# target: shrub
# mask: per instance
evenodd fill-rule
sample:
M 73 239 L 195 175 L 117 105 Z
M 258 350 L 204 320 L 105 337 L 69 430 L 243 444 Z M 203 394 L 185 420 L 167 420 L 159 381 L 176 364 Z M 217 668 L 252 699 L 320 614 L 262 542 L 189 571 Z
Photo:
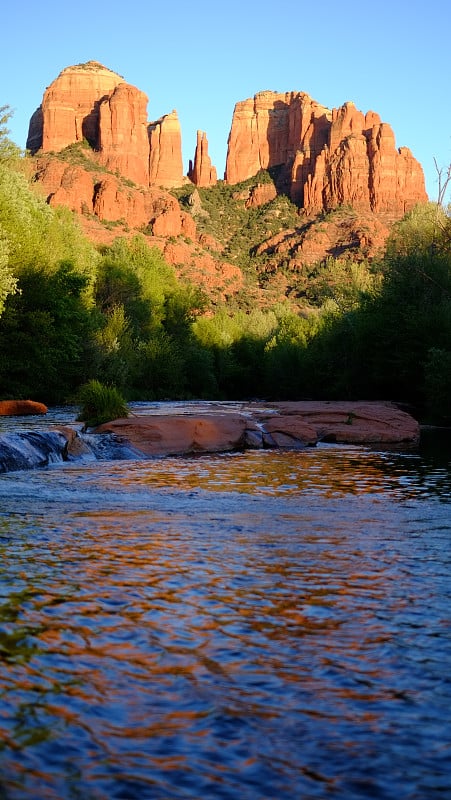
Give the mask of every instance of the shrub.
M 112 420 L 129 416 L 129 411 L 126 403 L 118 390 L 113 386 L 107 386 L 96 380 L 91 380 L 80 387 L 76 399 L 81 408 L 79 415 L 77 419 L 84 422 L 86 427 L 93 427 Z

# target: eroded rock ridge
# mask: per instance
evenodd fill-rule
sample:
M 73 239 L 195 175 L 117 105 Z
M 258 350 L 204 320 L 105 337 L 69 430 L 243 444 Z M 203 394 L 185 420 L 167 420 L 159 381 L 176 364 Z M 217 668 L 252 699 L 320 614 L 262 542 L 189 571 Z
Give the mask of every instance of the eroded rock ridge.
M 396 148 L 393 130 L 373 110 L 363 114 L 351 101 L 332 111 L 302 92 L 280 93 L 265 91 L 236 104 L 229 135 L 225 177 L 226 183 L 235 184 L 253 177 L 262 169 L 278 168 L 277 187 L 288 193 L 293 201 L 310 215 L 347 204 L 357 210 L 387 213 L 399 218 L 417 203 L 427 201 L 422 167 L 407 147 Z M 99 162 L 107 168 L 140 186 L 177 187 L 184 183 L 181 127 L 175 110 L 154 122 L 147 122 L 147 96 L 116 73 L 96 61 L 65 68 L 46 90 L 41 105 L 31 118 L 27 146 L 32 153 L 60 152 L 69 145 L 86 140 L 99 155 Z M 194 160 L 190 162 L 188 177 L 196 186 L 207 187 L 216 184 L 217 175 L 208 153 L 207 133 L 198 130 Z
M 290 195 L 292 200 L 310 215 L 344 205 L 349 205 L 358 210 L 390 214 L 399 217 L 418 203 L 427 201 L 422 167 L 407 147 L 396 148 L 394 135 L 390 126 L 382 122 L 378 114 L 370 111 L 365 115 L 350 101 L 337 109 L 330 110 L 302 92 L 279 93 L 266 91 L 236 104 L 229 136 L 225 178 L 228 183 L 235 184 L 250 178 L 263 169 L 279 168 L 278 180 Z

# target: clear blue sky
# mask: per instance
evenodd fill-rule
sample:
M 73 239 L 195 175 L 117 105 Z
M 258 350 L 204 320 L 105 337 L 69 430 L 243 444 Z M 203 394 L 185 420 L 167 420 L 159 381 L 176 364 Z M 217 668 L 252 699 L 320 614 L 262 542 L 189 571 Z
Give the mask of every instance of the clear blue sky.
M 370 3 L 359 0 L 273 0 L 230 0 L 226 2 L 145 0 L 127 2 L 87 0 L 66 3 L 61 0 L 42 0 L 38 3 L 7 2 L 2 10 L 0 105 L 8 104 L 14 111 L 9 134 L 18 146 L 25 147 L 30 116 L 41 102 L 44 90 L 66 66 L 96 59 L 149 95 L 148 117 L 151 121 L 176 108 L 181 124 L 185 172 L 194 153 L 197 129 L 207 131 L 209 152 L 221 178 L 224 170 L 228 136 L 235 103 L 266 89 L 278 91 L 304 91 L 331 109 L 351 99 L 361 111 L 374 110 L 393 127 L 397 146 L 408 146 L 424 168 L 428 195 L 436 200 L 438 183 L 433 157 L 444 168 L 451 162 L 451 4 L 450 0 L 381 0 Z

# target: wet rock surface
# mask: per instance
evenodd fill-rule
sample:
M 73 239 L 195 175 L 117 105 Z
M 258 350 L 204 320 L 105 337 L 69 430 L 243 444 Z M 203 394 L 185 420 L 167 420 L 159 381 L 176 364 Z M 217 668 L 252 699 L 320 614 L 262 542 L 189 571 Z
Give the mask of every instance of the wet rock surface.
M 366 444 L 381 443 L 390 444 L 415 443 L 419 441 L 420 430 L 418 422 L 414 418 L 391 403 L 299 401 L 248 405 L 240 411 L 235 407 L 227 413 L 219 410 L 219 404 L 206 413 L 199 413 L 194 409 L 189 412 L 160 413 L 115 420 L 97 427 L 96 433 L 111 433 L 146 455 L 171 455 L 208 452 L 223 452 L 241 449 L 267 448 L 298 449 L 315 445 L 321 441 L 354 444 Z

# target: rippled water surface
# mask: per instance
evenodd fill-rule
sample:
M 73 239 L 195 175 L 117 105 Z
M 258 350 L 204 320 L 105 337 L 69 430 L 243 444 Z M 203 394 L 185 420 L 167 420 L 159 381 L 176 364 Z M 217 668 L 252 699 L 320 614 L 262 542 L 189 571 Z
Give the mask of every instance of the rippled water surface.
M 300 452 L 284 453 L 269 451 L 197 458 L 69 464 L 0 477 L 0 798 L 10 800 L 229 798 L 236 800 L 283 800 L 372 798 L 422 800 L 451 798 L 451 545 L 450 463 L 445 451 L 393 453 L 326 445 Z

